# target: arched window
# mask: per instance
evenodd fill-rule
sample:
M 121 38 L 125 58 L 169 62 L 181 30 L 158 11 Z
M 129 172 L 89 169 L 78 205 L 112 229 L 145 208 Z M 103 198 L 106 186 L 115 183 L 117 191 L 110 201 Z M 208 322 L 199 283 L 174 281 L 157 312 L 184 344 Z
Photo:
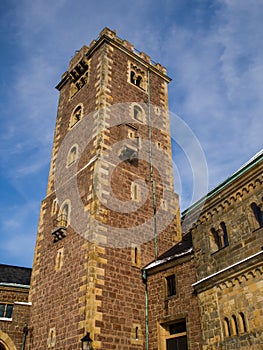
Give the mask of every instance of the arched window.
M 56 226 L 58 227 L 62 227 L 66 228 L 70 223 L 70 205 L 69 201 L 67 201 L 62 204 L 62 205 L 57 218 L 57 222 Z
M 135 72 L 133 71 L 131 71 L 130 74 L 130 81 L 132 84 L 136 84 Z
M 229 245 L 228 236 L 227 230 L 225 222 L 221 222 L 220 224 L 221 232 L 222 230 L 221 245 L 223 247 L 225 247 Z
M 130 82 L 140 88 L 143 89 L 143 79 L 142 75 L 139 74 L 134 72 L 135 71 L 131 71 L 130 74 Z
M 69 166 L 73 164 L 75 162 L 78 157 L 78 147 L 77 145 L 73 145 L 70 150 L 67 157 L 67 166 Z
M 228 235 L 226 225 L 224 222 L 221 222 L 218 229 L 212 228 L 211 227 L 210 236 L 210 244 L 212 252 L 216 252 L 216 251 L 221 249 L 229 245 Z
M 132 103 L 130 109 L 130 114 L 131 118 L 137 121 L 142 122 L 145 120 L 145 112 L 143 108 L 140 104 L 136 103 Z
M 240 312 L 239 314 L 239 318 L 240 332 L 242 333 L 247 332 L 247 326 L 245 316 L 243 312 Z
M 61 213 L 61 220 L 66 224 L 64 225 L 62 226 L 67 226 L 68 220 L 69 210 L 69 206 L 66 202 L 62 208 Z
M 141 88 L 142 88 L 142 80 L 143 82 L 142 76 L 138 75 L 136 81 L 136 86 L 137 86 Z
M 138 105 L 134 105 L 133 110 L 133 117 L 135 120 L 142 121 L 143 119 L 143 109 Z
M 138 87 L 143 90 L 145 90 L 146 84 L 146 72 L 140 67 L 130 62 L 129 66 L 129 70 L 128 81 L 132 84 Z
M 230 325 L 229 321 L 227 317 L 225 317 L 224 320 L 223 325 L 224 323 L 224 332 L 226 337 L 229 337 L 231 334 Z
M 76 106 L 72 113 L 70 120 L 70 127 L 72 127 L 76 124 L 82 119 L 83 113 L 83 108 L 82 104 L 80 104 Z
M 218 251 L 221 248 L 219 235 L 217 230 L 213 227 L 212 227 L 210 231 L 210 244 L 212 252 Z
M 233 335 L 237 335 L 238 333 L 238 326 L 237 319 L 235 315 L 232 315 L 231 321 L 232 331 Z
M 263 214 L 260 206 L 258 205 L 254 202 L 252 203 L 250 204 L 252 205 L 250 205 L 254 216 L 256 220 L 257 221 L 258 227 L 262 227 L 263 225 Z
M 70 213 L 71 209 L 70 202 L 71 201 L 67 200 L 62 203 L 58 215 L 54 221 L 54 229 L 52 230 L 52 234 L 54 238 L 54 243 L 60 240 L 65 237 L 66 237 L 67 228 L 70 224 Z M 58 258 L 60 258 L 59 255 Z M 60 264 L 61 263 L 57 264 L 60 265 Z
M 52 202 L 51 213 L 51 215 L 53 215 L 57 214 L 58 208 L 58 201 L 56 197 Z

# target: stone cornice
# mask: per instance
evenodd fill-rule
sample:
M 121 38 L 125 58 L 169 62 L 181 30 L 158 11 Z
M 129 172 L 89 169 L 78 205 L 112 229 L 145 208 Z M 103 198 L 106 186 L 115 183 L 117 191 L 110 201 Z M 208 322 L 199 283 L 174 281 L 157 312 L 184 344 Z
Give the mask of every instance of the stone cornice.
M 186 232 L 191 226 L 193 228 L 210 221 L 214 215 L 220 215 L 228 211 L 231 206 L 236 206 L 238 202 L 242 201 L 263 188 L 263 172 L 262 174 L 263 158 L 261 154 L 260 161 L 248 170 L 242 173 L 232 181 L 223 185 L 219 186 L 208 194 L 204 199 L 197 202 L 195 206 L 184 212 L 182 219 L 187 218 L 186 222 L 184 222 L 184 228 Z M 197 220 L 196 219 L 197 213 L 201 210 Z
M 187 253 L 179 258 L 176 259 L 176 258 L 162 262 L 159 265 L 157 260 L 157 265 L 152 267 L 148 269 L 147 268 L 144 270 L 147 270 L 147 275 L 150 276 L 162 271 L 167 270 L 176 266 L 181 265 L 193 259 L 193 251 Z
M 255 277 L 258 273 L 263 275 L 263 249 L 255 254 L 248 257 L 238 262 L 219 271 L 196 282 L 192 285 L 198 293 L 216 286 L 221 289 L 225 287 L 229 287 L 229 285 L 233 286 L 236 282 L 241 283 L 243 279 L 247 280 L 251 277 Z

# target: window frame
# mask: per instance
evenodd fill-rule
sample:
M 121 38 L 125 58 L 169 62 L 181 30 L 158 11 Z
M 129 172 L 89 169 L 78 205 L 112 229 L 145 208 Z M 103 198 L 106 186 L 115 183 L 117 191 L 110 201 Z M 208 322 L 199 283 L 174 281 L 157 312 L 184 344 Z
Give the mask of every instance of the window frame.
M 188 329 L 187 323 L 187 319 L 185 317 L 183 318 L 177 319 L 167 322 L 163 323 L 159 323 L 159 341 L 160 349 L 165 350 L 167 350 L 167 341 L 175 339 L 184 338 L 185 338 L 186 342 L 186 348 L 184 349 L 188 349 L 188 341 L 189 343 L 188 337 L 188 333 L 187 329 Z M 175 324 L 179 324 L 183 322 L 184 323 L 185 329 L 185 330 L 180 332 L 171 334 L 171 326 Z
M 78 158 L 78 143 L 77 145 L 76 143 L 72 145 L 69 150 L 67 156 L 67 160 L 66 167 L 68 168 L 76 162 Z M 72 151 L 75 150 L 75 152 Z
M 131 119 L 136 122 L 139 123 L 145 123 L 146 119 L 146 113 L 143 107 L 140 103 L 132 102 L 129 108 L 131 110 L 129 111 Z M 138 111 L 135 117 L 135 113 L 135 112 L 136 108 Z M 138 115 L 139 113 L 139 117 L 136 117 Z
M 71 129 L 81 121 L 83 117 L 84 109 L 83 105 L 84 104 L 80 103 L 76 105 L 72 111 L 70 118 L 69 127 L 69 129 Z M 80 116 L 77 121 L 76 119 L 75 121 L 75 114 L 78 109 L 80 109 Z
M 170 273 L 172 274 L 167 274 L 165 277 L 165 297 L 167 298 L 171 298 L 176 297 L 178 293 L 177 292 L 177 281 L 176 274 L 174 273 Z
M 3 306 L 3 312 L 2 317 L 0 314 L 0 319 L 12 320 L 13 309 L 14 305 L 11 303 L 0 303 L 0 307 Z M 11 310 L 10 317 L 6 316 L 9 314 L 10 310 L 8 312 L 9 307 L 11 307 Z

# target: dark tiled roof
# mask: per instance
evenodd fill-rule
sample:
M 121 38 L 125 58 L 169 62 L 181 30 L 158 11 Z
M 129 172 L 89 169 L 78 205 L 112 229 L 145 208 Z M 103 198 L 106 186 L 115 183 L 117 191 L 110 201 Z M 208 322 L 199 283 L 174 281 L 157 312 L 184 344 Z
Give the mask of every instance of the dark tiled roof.
M 183 236 L 182 240 L 170 249 L 158 257 L 158 260 L 167 259 L 165 258 L 174 257 L 179 257 L 189 252 L 192 247 L 192 237 L 191 233 L 187 233 L 187 234 Z
M 33 269 L 29 268 L 14 266 L 2 264 L 0 264 L 0 283 L 9 283 L 25 285 L 30 285 L 31 272 L 32 270 Z
M 151 263 L 146 266 L 145 269 L 150 269 L 168 262 L 168 261 L 172 261 L 192 253 L 193 251 L 192 240 L 192 236 L 190 232 L 188 233 L 182 237 L 182 240 L 170 249 L 158 257 L 158 259 Z

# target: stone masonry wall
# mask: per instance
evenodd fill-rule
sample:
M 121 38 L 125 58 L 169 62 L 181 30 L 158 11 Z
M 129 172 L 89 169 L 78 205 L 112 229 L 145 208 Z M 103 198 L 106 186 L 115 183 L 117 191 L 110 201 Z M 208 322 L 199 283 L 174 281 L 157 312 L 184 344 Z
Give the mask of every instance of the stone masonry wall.
M 149 180 L 149 153 L 146 160 L 133 164 L 126 161 L 117 168 L 114 176 L 110 179 L 111 153 L 114 142 L 121 141 L 130 126 L 125 122 L 110 128 L 111 118 L 110 105 L 127 102 L 148 103 L 148 98 L 145 84 L 144 90 L 128 81 L 130 65 L 136 63 L 136 69 L 145 71 L 150 59 L 142 54 L 136 59 L 127 42 L 116 39 L 114 33 L 106 29 L 107 40 L 102 32 L 99 40 L 88 47 L 84 46 L 71 61 L 68 72 L 64 74 L 58 86 L 60 95 L 48 185 L 47 196 L 42 203 L 32 276 L 32 288 L 30 295 L 32 310 L 29 333 L 28 350 L 52 348 L 60 350 L 81 348 L 80 340 L 88 331 L 94 341 L 93 346 L 97 349 L 115 349 L 130 350 L 144 347 L 144 321 L 145 315 L 144 285 L 141 280 L 141 267 L 152 260 L 156 254 L 152 220 L 148 223 L 148 219 L 153 217 L 153 209 L 150 199 L 141 210 L 135 210 L 128 214 L 120 214 L 118 210 L 110 210 L 109 202 L 112 198 L 112 189 L 119 200 L 132 201 L 132 186 L 135 178 L 144 180 L 149 192 L 149 199 L 152 195 L 152 184 Z M 169 115 L 165 112 L 157 112 L 162 131 L 152 130 L 153 142 L 158 144 L 162 167 L 165 169 L 163 179 L 158 178 L 158 171 L 153 170 L 153 180 L 156 186 L 158 208 L 167 212 L 168 205 L 173 218 L 168 222 L 162 222 L 162 214 L 157 224 L 164 226 L 159 238 L 159 252 L 163 252 L 180 239 L 179 211 L 178 198 L 173 192 L 172 166 L 169 133 Z M 164 70 L 160 65 L 155 67 L 151 66 L 151 102 L 160 107 L 167 108 L 167 78 Z M 69 203 L 69 223 L 64 237 L 54 242 L 52 232 L 63 203 Z M 65 145 L 65 139 L 69 143 L 64 151 L 66 156 L 73 145 L 78 146 L 85 139 L 90 140 L 73 165 L 67 166 L 65 156 L 61 158 L 61 150 Z M 127 235 L 127 229 L 136 225 L 147 222 L 140 231 L 142 238 L 142 244 L 138 244 L 136 234 L 133 229 Z M 142 125 L 137 127 L 138 136 L 147 141 L 149 129 Z M 78 105 L 82 112 L 81 120 L 72 126 L 74 112 Z M 57 186 L 56 182 L 58 169 L 66 175 Z M 81 205 L 77 207 L 71 202 L 77 192 Z M 161 199 L 163 191 L 167 191 L 167 205 L 162 204 Z M 136 326 L 139 330 L 141 340 L 134 339 Z M 88 131 L 81 126 L 87 122 L 89 126 Z M 79 235 L 78 225 L 85 229 Z M 76 130 L 79 136 L 76 140 L 73 136 Z M 148 63 L 143 66 L 142 56 Z M 73 187 L 76 178 L 77 190 Z M 69 172 L 75 167 L 76 173 Z M 89 133 L 81 135 L 82 130 Z M 129 243 L 122 244 L 127 238 Z M 55 197 L 60 197 L 58 204 Z
M 156 350 L 158 345 L 158 349 L 162 350 L 166 350 L 165 343 L 166 336 L 164 333 L 164 327 L 169 324 L 184 319 L 186 320 L 187 333 L 188 349 L 195 350 L 201 349 L 201 326 L 200 322 L 198 300 L 194 292 L 192 285 L 196 280 L 194 261 L 192 254 L 186 258 L 176 260 L 175 264 L 170 263 L 163 266 L 162 271 L 152 272 L 148 278 L 149 306 L 149 350 Z M 176 277 L 176 295 L 169 297 L 167 297 L 165 277 L 174 274 Z
M 10 349 L 11 350 L 21 349 L 24 335 L 23 330 L 25 324 L 28 324 L 29 320 L 29 315 L 31 306 L 28 302 L 28 288 L 9 287 L 1 286 L 0 289 L 0 302 L 13 304 L 12 319 L 0 319 L 0 339 L 3 340 Z
M 263 287 L 262 281 L 263 255 L 262 249 L 263 245 L 263 228 L 260 219 L 262 212 L 263 185 L 262 172 L 262 161 L 252 166 L 237 179 L 228 185 L 206 202 L 200 218 L 192 230 L 197 272 L 197 282 L 195 286 L 199 298 L 203 336 L 203 349 L 249 349 L 257 350 L 262 348 L 263 340 L 263 312 L 263 301 L 262 297 Z M 221 241 L 221 247 L 218 247 L 215 238 L 215 232 L 221 234 L 222 222 L 224 223 L 227 235 L 227 240 Z M 258 211 L 256 215 L 252 208 L 255 205 Z

